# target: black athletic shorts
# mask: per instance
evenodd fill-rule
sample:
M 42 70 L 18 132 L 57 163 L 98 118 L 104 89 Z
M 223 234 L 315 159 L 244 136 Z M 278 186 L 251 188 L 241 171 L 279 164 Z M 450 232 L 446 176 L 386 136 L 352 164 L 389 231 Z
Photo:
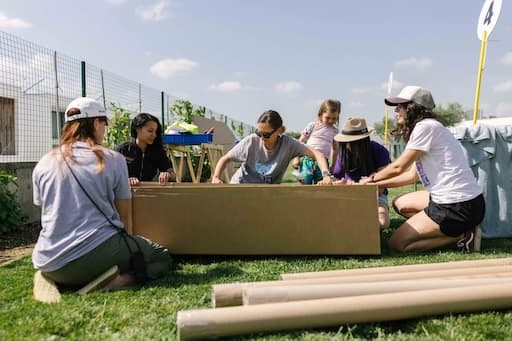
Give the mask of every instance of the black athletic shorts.
M 428 205 L 424 210 L 427 216 L 429 217 L 440 226 L 440 230 L 446 235 L 452 237 L 456 237 L 473 228 L 480 224 L 484 217 L 485 211 L 485 203 L 482 193 L 480 195 L 471 200 L 452 204 L 437 204 L 430 199 Z

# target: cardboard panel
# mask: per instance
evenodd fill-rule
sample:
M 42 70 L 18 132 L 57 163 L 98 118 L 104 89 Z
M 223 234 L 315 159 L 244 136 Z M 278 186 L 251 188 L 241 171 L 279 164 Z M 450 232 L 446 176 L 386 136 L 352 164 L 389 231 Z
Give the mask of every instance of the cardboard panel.
M 249 255 L 273 255 L 326 254 L 337 255 L 380 254 L 380 235 L 377 212 L 377 186 L 311 186 L 289 185 L 223 185 L 201 184 L 172 184 L 165 186 L 143 184 L 133 189 L 133 232 L 147 237 L 165 246 L 174 254 Z

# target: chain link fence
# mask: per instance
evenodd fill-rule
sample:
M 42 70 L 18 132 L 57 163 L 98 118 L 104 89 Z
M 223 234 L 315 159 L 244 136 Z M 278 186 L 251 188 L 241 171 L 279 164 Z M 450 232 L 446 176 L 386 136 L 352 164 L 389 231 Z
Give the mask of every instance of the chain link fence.
M 77 97 L 84 96 L 96 99 L 104 104 L 109 117 L 113 116 L 111 103 L 131 113 L 132 117 L 141 112 L 148 112 L 160 118 L 164 126 L 171 124 L 174 116 L 169 112 L 172 105 L 178 98 L 167 93 L 107 71 L 85 62 L 0 31 L 0 163 L 35 162 L 53 147 L 57 145 L 64 120 L 64 112 L 68 103 Z M 201 108 L 205 117 L 225 122 L 239 140 L 254 131 L 253 127 L 207 108 L 193 104 L 194 108 Z

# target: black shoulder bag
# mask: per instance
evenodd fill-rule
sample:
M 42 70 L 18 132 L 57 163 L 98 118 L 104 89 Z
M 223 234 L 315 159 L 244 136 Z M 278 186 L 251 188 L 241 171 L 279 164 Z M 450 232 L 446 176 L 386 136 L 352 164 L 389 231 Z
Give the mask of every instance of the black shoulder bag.
M 73 177 L 77 183 L 84 193 L 93 204 L 98 210 L 107 220 L 113 227 L 117 229 L 123 238 L 129 251 L 131 256 L 130 261 L 131 268 L 132 268 L 136 283 L 140 285 L 144 284 L 148 280 L 147 274 L 146 265 L 142 251 L 139 245 L 136 240 L 133 236 L 129 235 L 123 227 L 115 225 L 109 217 L 102 211 L 98 205 L 92 198 L 80 182 L 65 157 L 63 155 L 63 159 L 67 165 Z M 132 240 L 136 245 L 138 250 L 132 251 L 126 237 L 133 239 Z

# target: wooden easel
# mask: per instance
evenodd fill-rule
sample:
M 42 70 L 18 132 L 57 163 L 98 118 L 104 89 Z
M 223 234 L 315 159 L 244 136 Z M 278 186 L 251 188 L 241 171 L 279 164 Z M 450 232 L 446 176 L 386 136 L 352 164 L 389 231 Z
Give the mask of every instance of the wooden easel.
M 192 149 L 190 147 L 181 145 L 167 145 L 167 149 L 169 158 L 170 158 L 173 169 L 176 175 L 176 182 L 180 184 L 182 179 L 183 173 L 183 169 L 185 160 L 186 160 L 189 172 L 193 183 L 197 183 L 198 182 L 196 177 L 191 158 Z M 176 158 L 176 157 L 179 157 L 179 163 Z
M 197 179 L 201 179 L 201 178 L 205 157 L 208 157 L 210 170 L 211 175 L 212 175 L 220 158 L 224 155 L 224 149 L 223 145 L 209 144 L 201 144 L 201 152 L 196 177 Z M 223 178 L 222 180 L 226 183 L 229 183 L 230 178 L 227 168 L 225 168 L 222 174 Z
M 198 164 L 197 171 L 195 171 L 191 159 L 193 151 L 190 146 L 178 145 L 167 145 L 168 155 L 171 161 L 176 177 L 176 182 L 181 183 L 182 182 L 184 162 L 186 162 L 193 183 L 199 183 L 201 179 L 205 158 L 208 158 L 210 169 L 212 176 L 217 163 L 224 153 L 223 149 L 223 145 L 211 144 L 202 143 L 200 149 L 200 156 Z M 222 180 L 228 183 L 230 179 L 228 170 L 224 169 L 222 176 Z M 177 159 L 179 156 L 179 162 Z

